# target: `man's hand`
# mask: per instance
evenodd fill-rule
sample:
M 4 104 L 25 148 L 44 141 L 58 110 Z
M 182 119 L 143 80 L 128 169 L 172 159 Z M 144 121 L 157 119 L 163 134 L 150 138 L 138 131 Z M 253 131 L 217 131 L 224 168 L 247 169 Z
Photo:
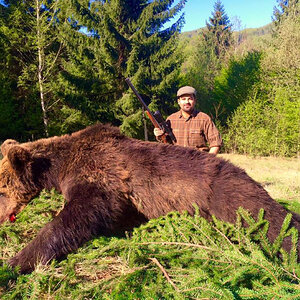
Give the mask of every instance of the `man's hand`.
M 211 153 L 217 155 L 220 149 L 220 147 L 211 147 L 209 151 L 209 153 Z
M 154 135 L 157 137 L 161 136 L 165 133 L 159 128 L 154 128 Z

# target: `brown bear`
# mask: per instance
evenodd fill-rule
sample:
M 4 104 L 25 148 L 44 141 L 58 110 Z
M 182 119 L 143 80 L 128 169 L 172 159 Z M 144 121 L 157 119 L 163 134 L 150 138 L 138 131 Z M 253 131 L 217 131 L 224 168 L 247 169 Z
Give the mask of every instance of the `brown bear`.
M 54 188 L 64 196 L 66 204 L 62 211 L 42 229 L 34 240 L 9 261 L 11 266 L 20 266 L 21 273 L 32 272 L 37 262 L 46 263 L 55 258 L 60 258 L 71 252 L 96 235 L 112 235 L 131 229 L 152 218 L 156 218 L 171 211 L 187 211 L 194 214 L 194 202 L 199 208 L 202 216 L 210 221 L 212 215 L 224 221 L 235 222 L 237 209 L 241 206 L 257 216 L 260 208 L 265 209 L 265 218 L 270 221 L 268 236 L 272 242 L 279 232 L 287 211 L 269 196 L 262 186 L 250 178 L 244 171 L 225 160 L 214 155 L 183 147 L 135 140 L 122 135 L 117 128 L 107 125 L 98 124 L 69 135 L 49 138 L 21 144 L 9 139 L 1 145 L 1 150 L 4 156 L 0 163 L 0 223 L 12 218 L 24 208 L 27 203 L 44 189 Z M 300 229 L 299 215 L 293 214 L 292 225 Z M 287 238 L 284 246 L 288 251 L 291 243 Z

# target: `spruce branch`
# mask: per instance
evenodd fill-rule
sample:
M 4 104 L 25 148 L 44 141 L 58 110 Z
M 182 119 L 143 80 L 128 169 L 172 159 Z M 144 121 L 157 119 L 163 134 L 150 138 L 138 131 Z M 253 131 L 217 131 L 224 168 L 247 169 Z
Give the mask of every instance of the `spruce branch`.
M 216 249 L 209 247 L 197 244 L 188 243 L 176 242 L 167 242 L 164 241 L 160 242 L 147 242 L 137 243 L 140 245 L 174 245 L 187 247 L 191 247 L 198 248 L 215 252 L 220 251 L 220 249 L 216 248 Z
M 163 273 L 169 283 L 173 286 L 176 291 L 180 293 L 180 290 L 178 288 L 171 279 L 166 271 L 156 258 L 149 258 L 149 260 L 150 260 L 159 267 L 159 268 Z

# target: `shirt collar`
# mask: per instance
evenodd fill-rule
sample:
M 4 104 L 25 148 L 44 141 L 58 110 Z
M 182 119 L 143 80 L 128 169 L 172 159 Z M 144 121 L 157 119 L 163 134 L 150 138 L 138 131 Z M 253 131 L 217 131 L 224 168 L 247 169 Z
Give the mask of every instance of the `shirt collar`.
M 190 115 L 188 119 L 186 119 L 186 121 L 190 120 L 192 118 L 196 117 L 198 113 L 199 112 L 194 109 L 191 115 Z M 179 113 L 179 118 L 183 118 L 183 116 L 181 110 L 179 111 L 180 115 Z

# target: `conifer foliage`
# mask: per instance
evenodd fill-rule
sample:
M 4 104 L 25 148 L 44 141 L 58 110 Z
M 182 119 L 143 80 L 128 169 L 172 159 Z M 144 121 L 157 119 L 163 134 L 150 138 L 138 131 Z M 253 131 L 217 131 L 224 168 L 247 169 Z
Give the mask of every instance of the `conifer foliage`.
M 206 22 L 206 24 L 208 31 L 207 33 L 204 33 L 205 40 L 209 43 L 213 44 L 217 58 L 223 57 L 230 46 L 231 46 L 232 42 L 231 25 L 230 21 L 220 0 L 217 0 L 214 6 L 214 10 L 212 13 L 212 17 L 209 18 L 209 22 Z
M 220 0 L 215 2 L 212 15 L 206 23 L 206 27 L 200 32 L 196 46 L 193 54 L 189 60 L 191 60 L 191 65 L 186 73 L 187 84 L 195 87 L 198 93 L 197 94 L 199 109 L 212 116 L 213 118 L 218 119 L 223 112 L 223 104 L 214 98 L 213 92 L 215 88 L 215 78 L 219 75 L 221 70 L 229 59 L 231 47 L 233 42 L 231 27 L 231 23 Z
M 187 0 L 181 0 L 174 4 L 174 1 L 151 1 L 143 0 L 135 1 L 113 0 L 109 1 L 93 1 L 87 5 L 87 1 L 75 1 L 77 5 L 72 5 L 72 15 L 77 24 L 89 32 L 87 39 L 87 47 L 82 47 L 81 52 L 82 56 L 89 57 L 85 62 L 90 65 L 83 68 L 92 67 L 92 72 L 103 83 L 98 91 L 109 110 L 102 114 L 113 113 L 124 131 L 131 136 L 142 137 L 142 130 L 141 107 L 133 95 L 128 92 L 128 87 L 124 81 L 125 77 L 130 77 L 148 104 L 151 100 L 152 106 L 159 106 L 165 109 L 165 99 L 169 97 L 170 91 L 174 91 L 177 84 L 178 72 L 181 60 L 176 54 L 176 38 L 183 24 L 183 15 L 179 16 L 176 22 L 168 28 L 164 27 L 166 23 L 177 15 L 183 7 Z
M 0 6 L 2 11 L 0 32 L 1 38 L 1 46 L 5 48 L 5 55 L 3 63 L 3 73 L 6 68 L 8 77 L 14 85 L 14 89 L 10 91 L 12 95 L 14 103 L 18 107 L 15 113 L 19 114 L 20 120 L 24 123 L 23 128 L 19 128 L 22 133 L 21 139 L 36 138 L 49 135 L 50 121 L 54 114 L 58 115 L 61 101 L 56 93 L 56 82 L 61 66 L 61 60 L 64 53 L 64 44 L 59 33 L 61 27 L 66 20 L 62 14 L 62 1 L 34 0 L 28 1 L 6 1 Z
M 1 48 L 4 60 L 1 64 L 0 88 L 8 95 L 0 103 L 4 111 L 11 112 L 21 102 L 20 117 L 11 117 L 8 122 L 0 120 L 5 125 L 13 128 L 13 119 L 22 120 L 17 129 L 25 135 L 22 139 L 35 138 L 72 131 L 96 121 L 109 122 L 120 126 L 129 136 L 142 137 L 141 107 L 135 98 L 129 91 L 124 79 L 129 76 L 147 101 L 154 107 L 160 107 L 166 114 L 172 109 L 174 100 L 168 102 L 170 95 L 174 96 L 177 87 L 181 56 L 176 54 L 177 37 L 183 24 L 183 15 L 179 14 L 186 1 L 134 0 L 129 1 L 119 0 L 104 1 L 68 0 L 58 0 L 54 1 L 42 0 L 18 1 L 8 0 L 0 3 L 1 17 L 0 22 Z M 174 19 L 174 23 L 167 28 L 166 23 Z

